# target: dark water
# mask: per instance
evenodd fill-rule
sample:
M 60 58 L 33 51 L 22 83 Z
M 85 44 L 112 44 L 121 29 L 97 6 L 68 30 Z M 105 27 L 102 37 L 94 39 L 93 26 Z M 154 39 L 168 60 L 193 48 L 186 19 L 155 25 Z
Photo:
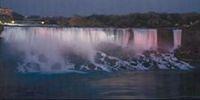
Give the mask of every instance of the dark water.
M 76 74 L 52 74 L 47 75 L 41 74 L 21 74 L 5 75 L 1 75 L 0 84 L 1 98 L 57 98 L 61 99 L 66 98 L 199 98 L 200 92 L 200 85 L 199 87 L 200 82 L 199 73 L 197 72 L 191 72 L 157 71 L 140 71 L 138 72 L 129 72 L 107 73 L 100 73 Z
M 182 30 L 176 29 L 167 30 L 149 29 L 111 29 L 89 28 L 64 28 L 18 27 L 6 27 L 1 35 L 0 48 L 0 98 L 56 98 L 60 99 L 69 98 L 199 98 L 200 94 L 200 81 L 199 72 L 195 68 L 199 66 L 193 66 L 175 57 L 173 50 L 181 46 L 186 37 L 182 37 Z

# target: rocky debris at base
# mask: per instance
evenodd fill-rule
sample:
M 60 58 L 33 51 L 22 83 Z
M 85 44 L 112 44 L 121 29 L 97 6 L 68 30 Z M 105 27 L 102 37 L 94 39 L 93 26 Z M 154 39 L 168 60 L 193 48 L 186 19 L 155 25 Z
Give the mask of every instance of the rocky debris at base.
M 155 70 L 189 70 L 194 68 L 194 67 L 185 62 L 181 61 L 174 56 L 174 53 L 167 52 L 163 53 L 156 51 L 148 51 L 139 55 L 134 56 L 129 58 L 125 60 L 112 56 L 110 56 L 103 52 L 99 51 L 98 51 L 93 61 L 86 60 L 80 61 L 82 63 L 79 63 L 73 62 L 68 59 L 68 64 L 66 65 L 60 64 L 58 63 L 53 65 L 48 68 L 47 72 L 61 72 L 69 70 L 80 71 L 105 71 L 109 72 L 122 71 L 136 71 Z M 17 68 L 21 71 L 19 72 L 45 72 L 44 67 L 45 69 L 44 65 L 43 67 L 36 63 L 24 63 L 22 67 L 22 63 L 20 67 Z
M 112 56 L 110 56 L 102 52 L 98 52 L 96 57 L 95 59 L 96 63 L 97 63 L 105 67 L 111 71 L 116 71 L 127 70 L 131 71 L 134 70 L 160 70 L 158 69 L 165 70 L 189 70 L 193 68 L 192 66 L 191 66 L 187 63 L 179 60 L 175 57 L 173 53 L 167 53 L 151 52 L 147 52 L 143 54 L 130 58 L 127 60 L 126 61 Z

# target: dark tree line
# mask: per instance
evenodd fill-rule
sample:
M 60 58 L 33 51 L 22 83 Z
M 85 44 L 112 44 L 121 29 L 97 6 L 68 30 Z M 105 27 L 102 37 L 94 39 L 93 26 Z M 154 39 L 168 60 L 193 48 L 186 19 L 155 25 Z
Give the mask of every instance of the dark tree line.
M 68 18 L 67 21 L 68 26 L 86 26 L 93 27 L 91 26 L 102 27 L 142 27 L 199 27 L 200 25 L 200 14 L 196 13 L 178 14 L 159 13 L 155 13 L 151 12 L 152 13 L 137 13 L 125 15 L 93 15 L 85 17 L 81 17 L 79 16 Z
M 199 28 L 200 26 L 200 14 L 198 13 L 185 13 L 181 14 L 175 13 L 157 13 L 153 12 L 145 13 L 134 13 L 126 15 L 99 15 L 83 16 L 63 17 L 47 17 L 33 16 L 29 16 L 25 17 L 17 13 L 13 12 L 11 16 L 0 15 L 0 20 L 7 22 L 8 22 L 11 20 L 22 20 L 41 21 L 45 21 L 45 24 L 54 24 L 64 26 L 68 26 L 68 27 L 72 26 L 79 27 L 122 27 L 120 28 L 129 27 L 157 27 L 155 28 L 164 27 L 185 27 L 190 28 L 188 27 Z

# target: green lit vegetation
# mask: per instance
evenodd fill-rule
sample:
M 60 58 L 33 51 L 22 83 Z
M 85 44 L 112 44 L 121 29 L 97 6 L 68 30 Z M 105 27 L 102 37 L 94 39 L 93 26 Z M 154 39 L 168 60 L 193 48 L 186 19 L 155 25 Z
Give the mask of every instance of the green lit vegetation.
M 3 27 L 4 26 L 0 25 L 0 34 L 3 30 Z

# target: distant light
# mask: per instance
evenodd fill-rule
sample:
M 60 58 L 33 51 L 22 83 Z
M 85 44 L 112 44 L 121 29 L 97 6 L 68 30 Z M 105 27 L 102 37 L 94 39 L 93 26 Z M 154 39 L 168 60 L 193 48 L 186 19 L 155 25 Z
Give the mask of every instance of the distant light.
M 45 24 L 44 20 L 43 22 L 42 20 L 41 24 Z
M 176 23 L 175 26 L 176 26 L 180 25 Z
M 13 20 L 10 22 L 13 24 L 16 22 Z

